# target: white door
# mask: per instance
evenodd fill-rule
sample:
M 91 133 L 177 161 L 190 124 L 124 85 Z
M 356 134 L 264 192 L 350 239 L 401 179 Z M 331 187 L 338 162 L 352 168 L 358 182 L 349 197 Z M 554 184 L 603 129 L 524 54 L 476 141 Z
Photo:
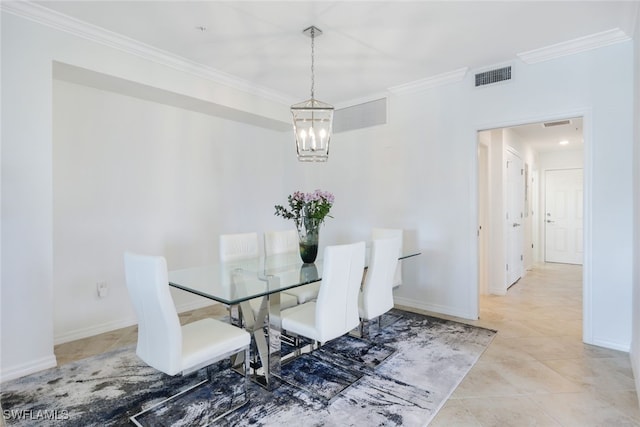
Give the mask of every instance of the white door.
M 563 170 L 546 170 L 545 178 L 545 262 L 552 262 L 574 264 L 582 264 L 583 254 L 583 169 L 565 169 Z
M 516 154 L 506 149 L 506 205 L 507 209 L 506 216 L 506 285 L 508 287 L 515 283 L 523 274 L 523 230 L 524 188 L 523 163 L 520 157 Z

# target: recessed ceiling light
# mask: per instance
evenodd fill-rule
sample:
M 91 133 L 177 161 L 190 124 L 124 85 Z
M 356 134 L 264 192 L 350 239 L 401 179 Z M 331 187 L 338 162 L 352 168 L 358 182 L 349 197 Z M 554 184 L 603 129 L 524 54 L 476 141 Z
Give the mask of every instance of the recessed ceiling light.
M 561 145 L 565 145 L 569 144 L 569 141 L 567 140 L 561 140 L 563 141 L 559 141 L 560 146 Z

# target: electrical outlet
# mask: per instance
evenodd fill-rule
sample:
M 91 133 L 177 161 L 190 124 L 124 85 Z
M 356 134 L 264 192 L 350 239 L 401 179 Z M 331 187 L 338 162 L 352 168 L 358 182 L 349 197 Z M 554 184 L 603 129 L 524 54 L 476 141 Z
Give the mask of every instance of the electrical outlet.
M 101 281 L 103 282 L 97 282 L 96 286 L 97 288 L 97 293 L 100 299 L 101 298 L 105 298 L 108 294 L 108 286 L 106 281 Z

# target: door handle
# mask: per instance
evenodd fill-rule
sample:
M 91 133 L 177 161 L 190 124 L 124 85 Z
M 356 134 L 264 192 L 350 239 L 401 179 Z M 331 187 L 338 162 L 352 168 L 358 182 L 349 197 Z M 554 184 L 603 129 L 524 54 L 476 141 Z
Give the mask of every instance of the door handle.
M 550 220 L 546 220 L 547 223 L 554 223 L 555 221 Z
M 518 223 L 513 223 L 513 226 L 514 228 L 520 226 L 520 224 Z

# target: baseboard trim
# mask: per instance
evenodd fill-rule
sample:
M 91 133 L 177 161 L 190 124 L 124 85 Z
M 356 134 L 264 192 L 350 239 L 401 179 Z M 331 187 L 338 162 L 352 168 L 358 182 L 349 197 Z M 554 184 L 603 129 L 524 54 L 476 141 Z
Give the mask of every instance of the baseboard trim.
M 129 317 L 127 318 L 104 323 L 70 331 L 56 336 L 54 336 L 54 345 L 61 344 L 89 337 L 131 326 L 137 324 L 137 319 L 134 317 Z
M 507 289 L 503 288 L 494 288 L 490 287 L 488 290 L 489 294 L 492 295 L 504 296 L 507 295 Z
M 622 343 L 608 341 L 606 340 L 594 339 L 593 342 L 587 344 L 593 345 L 614 350 L 622 351 L 623 352 L 630 353 L 630 343 L 624 344 L 620 344 Z
M 61 334 L 54 337 L 54 345 L 61 344 L 93 336 L 123 328 L 132 326 L 137 324 L 137 318 L 134 316 L 118 320 L 95 325 L 84 328 L 78 329 Z M 218 303 L 213 301 L 202 298 L 199 298 L 176 307 L 177 312 L 181 313 L 201 308 Z
M 51 353 L 51 355 L 25 363 L 6 369 L 0 370 L 0 383 L 23 377 L 37 372 L 57 366 L 57 361 L 55 355 Z
M 402 297 L 394 296 L 394 304 L 400 305 L 408 307 L 422 310 L 445 315 L 457 317 L 468 320 L 477 320 L 471 313 L 459 310 L 448 306 L 444 306 L 435 304 L 426 304 L 415 301 L 417 300 Z

